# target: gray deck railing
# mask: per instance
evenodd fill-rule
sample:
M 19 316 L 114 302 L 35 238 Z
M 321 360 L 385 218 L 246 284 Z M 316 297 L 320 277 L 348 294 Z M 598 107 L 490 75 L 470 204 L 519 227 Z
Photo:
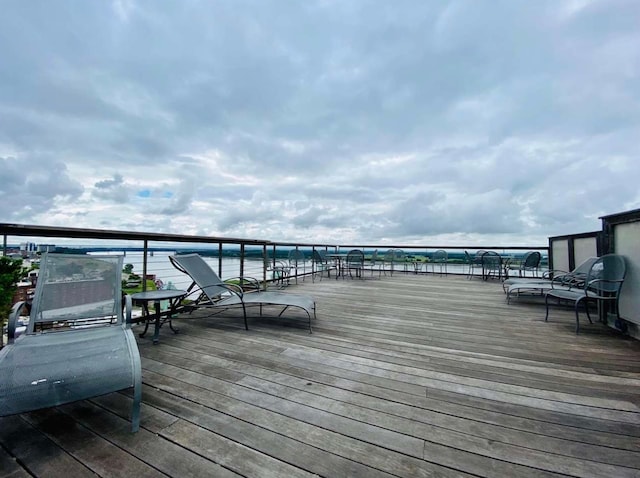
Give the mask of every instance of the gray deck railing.
M 368 257 L 376 248 L 381 256 L 388 249 L 402 249 L 408 257 L 427 262 L 433 252 L 439 249 L 450 251 L 452 255 L 458 254 L 458 258 L 449 261 L 453 264 L 461 258 L 465 250 L 473 254 L 480 249 L 497 251 L 502 254 L 522 254 L 529 250 L 539 250 L 546 259 L 550 248 L 546 246 L 486 246 L 471 245 L 465 246 L 435 245 L 369 244 L 341 244 L 282 242 L 254 239 L 138 232 L 0 223 L 0 233 L 3 237 L 3 253 L 6 254 L 8 246 L 26 241 L 51 243 L 51 239 L 63 239 L 61 243 L 55 244 L 58 250 L 73 252 L 76 246 L 83 245 L 85 250 L 99 251 L 104 250 L 116 251 L 120 248 L 130 254 L 137 253 L 141 254 L 141 269 L 135 272 L 145 277 L 149 274 L 149 263 L 154 254 L 177 251 L 182 252 L 195 251 L 207 256 L 210 262 L 216 265 L 219 276 L 226 278 L 231 275 L 243 277 L 250 276 L 260 278 L 265 284 L 274 279 L 269 274 L 269 265 L 276 260 L 286 261 L 290 250 L 297 248 L 304 252 L 308 261 L 304 272 L 308 275 L 313 273 L 312 249 L 323 249 L 332 252 L 346 252 L 351 249 L 362 249 Z M 166 260 L 164 266 L 154 262 L 154 272 L 166 282 L 176 280 L 180 275 Z M 233 271 L 225 271 L 225 259 L 234 258 L 238 261 Z M 299 275 L 303 275 L 302 270 L 298 270 Z M 426 269 L 419 272 L 425 273 Z

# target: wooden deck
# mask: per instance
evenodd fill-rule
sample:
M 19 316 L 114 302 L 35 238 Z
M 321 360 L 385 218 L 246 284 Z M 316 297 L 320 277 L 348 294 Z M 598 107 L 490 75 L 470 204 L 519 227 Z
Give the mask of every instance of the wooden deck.
M 257 477 L 344 476 L 446 476 L 519 477 L 543 476 L 640 477 L 640 344 L 597 325 L 586 325 L 576 337 L 572 312 L 555 308 L 548 323 L 543 322 L 544 306 L 519 302 L 507 305 L 500 284 L 456 277 L 397 275 L 380 279 L 301 281 L 289 291 L 314 295 L 318 308 L 312 336 L 299 312 L 286 312 L 282 319 L 251 318 L 248 333 L 237 314 L 179 321 L 180 335 L 163 328 L 160 345 L 152 346 L 149 338 L 139 339 L 143 363 L 142 429 L 136 434 L 129 433 L 130 393 L 120 393 L 53 409 L 0 419 L 0 477 L 151 476 L 253 476 Z

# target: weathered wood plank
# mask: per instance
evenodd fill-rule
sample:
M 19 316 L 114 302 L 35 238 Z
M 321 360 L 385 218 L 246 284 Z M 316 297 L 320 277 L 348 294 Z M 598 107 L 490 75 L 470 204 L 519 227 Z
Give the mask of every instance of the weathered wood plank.
M 292 312 L 278 318 L 279 308 L 269 307 L 261 318 L 258 309 L 249 310 L 250 331 L 245 331 L 239 310 L 208 318 L 198 311 L 179 323 L 182 332 L 176 336 L 164 328 L 158 347 L 146 339 L 138 339 L 143 359 L 143 398 L 141 431 L 130 434 L 130 390 L 39 412 L 0 419 L 0 476 L 84 476 L 155 475 L 172 476 L 310 476 L 527 477 L 531 476 L 626 477 L 640 476 L 640 345 L 599 324 L 585 324 L 580 335 L 574 333 L 575 320 L 571 309 L 553 308 L 550 322 L 544 323 L 544 307 L 534 300 L 517 300 L 507 305 L 501 284 L 450 276 L 396 274 L 378 279 L 301 281 L 287 292 L 313 294 L 319 307 L 313 335 L 308 334 L 306 319 Z
M 19 416 L 12 416 L 0 418 L 0 443 L 11 455 L 15 457 L 29 474 L 41 477 L 63 476 L 67 478 L 75 478 L 96 477 L 95 473 L 60 447 L 54 442 Z

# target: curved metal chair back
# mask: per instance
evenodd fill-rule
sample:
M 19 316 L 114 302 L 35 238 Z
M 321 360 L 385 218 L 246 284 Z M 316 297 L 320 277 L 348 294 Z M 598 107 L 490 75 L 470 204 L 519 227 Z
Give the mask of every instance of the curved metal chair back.
M 626 274 L 626 263 L 622 256 L 615 254 L 608 254 L 598 258 L 593 264 L 590 269 L 585 282 L 585 289 L 596 293 L 599 295 L 609 295 L 614 296 L 618 295 Z
M 435 275 L 435 268 L 437 264 L 440 269 L 440 274 L 441 276 L 444 268 L 445 275 L 447 272 L 448 253 L 444 250 L 436 250 L 432 256 L 432 270 Z
M 356 270 L 356 276 L 361 277 L 364 266 L 364 254 L 362 250 L 354 249 L 347 253 L 346 261 L 345 265 L 350 275 L 352 270 Z
M 481 258 L 483 273 L 483 277 L 485 280 L 492 276 L 499 278 L 501 278 L 502 274 L 502 260 L 501 256 L 497 253 L 493 251 L 487 251 L 482 254 Z
M 520 275 L 524 275 L 528 271 L 537 272 L 541 259 L 541 253 L 538 251 L 530 251 L 525 254 L 522 263 L 520 273 Z
M 298 271 L 301 267 L 303 274 L 307 274 L 306 273 L 306 258 L 304 252 L 298 249 L 292 249 L 288 255 L 288 259 L 290 271 L 295 271 L 295 279 L 297 284 L 298 275 Z M 303 276 L 304 281 L 304 275 Z

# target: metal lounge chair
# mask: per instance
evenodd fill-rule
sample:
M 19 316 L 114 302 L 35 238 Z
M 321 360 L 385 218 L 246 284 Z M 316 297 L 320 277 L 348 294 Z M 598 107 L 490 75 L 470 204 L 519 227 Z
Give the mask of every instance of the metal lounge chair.
M 15 338 L 15 325 L 24 303 L 16 303 L 10 317 L 8 331 L 8 344 L 0 352 L 0 417 L 78 401 L 129 388 L 134 389 L 131 419 L 133 432 L 139 430 L 141 394 L 141 366 L 138 348 L 131 327 L 131 298 L 125 296 L 126 319 L 123 315 L 121 287 L 122 257 L 54 254 L 45 254 L 42 259 L 27 331 L 19 337 Z
M 171 264 L 177 269 L 190 277 L 193 281 L 187 290 L 188 294 L 197 296 L 192 306 L 216 308 L 223 310 L 231 308 L 242 308 L 245 327 L 248 331 L 247 313 L 246 308 L 250 306 L 259 306 L 262 315 L 262 306 L 267 305 L 284 306 L 278 317 L 280 317 L 290 307 L 295 307 L 304 310 L 308 316 L 309 332 L 312 333 L 311 318 L 316 316 L 316 307 L 315 302 L 311 296 L 291 294 L 283 292 L 260 291 L 259 283 L 255 279 L 247 278 L 242 279 L 251 285 L 251 289 L 256 292 L 245 292 L 242 286 L 222 281 L 211 267 L 197 253 L 169 256 Z
M 580 286 L 584 281 L 589 271 L 593 265 L 598 259 L 597 257 L 590 257 L 570 272 L 557 270 L 547 271 L 543 274 L 541 278 L 516 278 L 508 279 L 503 282 L 503 287 L 507 295 L 507 304 L 513 296 L 518 296 L 522 294 L 535 295 L 542 296 L 545 291 L 549 290 L 553 287 L 563 287 Z
M 608 254 L 599 258 L 594 262 L 581 286 L 553 288 L 547 291 L 545 295 L 546 314 L 545 321 L 549 318 L 549 299 L 554 298 L 561 302 L 573 302 L 576 316 L 576 335 L 580 329 L 579 318 L 579 306 L 583 302 L 589 323 L 593 323 L 589 313 L 589 302 L 597 302 L 601 303 L 607 301 L 614 302 L 618 321 L 620 320 L 618 304 L 620 291 L 626 274 L 626 265 L 623 257 L 615 254 Z

